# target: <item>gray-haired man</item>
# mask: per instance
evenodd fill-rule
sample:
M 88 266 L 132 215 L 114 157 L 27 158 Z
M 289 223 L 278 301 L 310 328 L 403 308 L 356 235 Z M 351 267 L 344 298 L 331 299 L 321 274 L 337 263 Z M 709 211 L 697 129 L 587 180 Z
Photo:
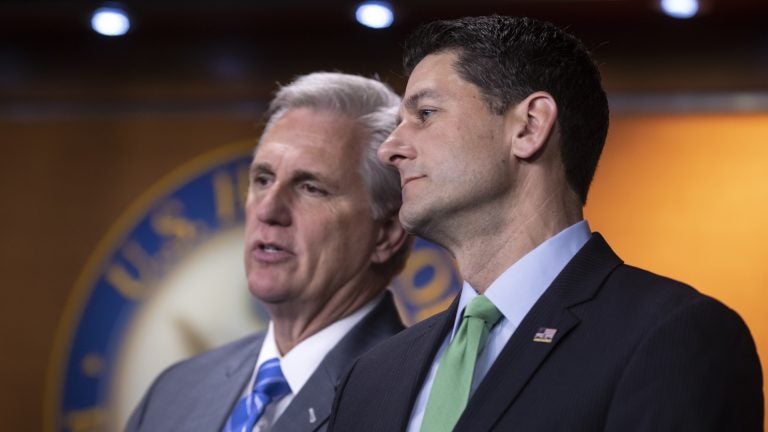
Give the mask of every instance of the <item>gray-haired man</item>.
M 359 355 L 378 342 L 400 331 L 403 327 L 386 286 L 404 265 L 411 242 L 396 218 L 401 202 L 398 172 L 378 162 L 375 150 L 394 128 L 399 98 L 381 82 L 356 76 L 334 73 L 315 73 L 301 77 L 279 90 L 270 107 L 270 118 L 254 154 L 246 210 L 245 265 L 250 292 L 265 304 L 271 320 L 265 333 L 259 333 L 172 366 L 156 380 L 128 422 L 127 431 L 189 430 L 194 431 L 324 431 L 331 408 L 336 382 Z

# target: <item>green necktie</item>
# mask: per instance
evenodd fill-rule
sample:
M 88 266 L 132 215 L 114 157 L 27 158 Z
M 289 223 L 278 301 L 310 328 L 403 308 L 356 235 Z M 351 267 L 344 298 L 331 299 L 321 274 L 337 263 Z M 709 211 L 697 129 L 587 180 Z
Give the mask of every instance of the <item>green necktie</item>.
M 468 305 L 465 309 L 462 322 L 458 331 L 441 358 L 428 400 L 420 432 L 448 432 L 452 430 L 466 406 L 469 399 L 471 385 L 477 357 L 483 346 L 490 330 L 500 318 L 501 314 L 491 301 L 483 295 L 478 295 Z

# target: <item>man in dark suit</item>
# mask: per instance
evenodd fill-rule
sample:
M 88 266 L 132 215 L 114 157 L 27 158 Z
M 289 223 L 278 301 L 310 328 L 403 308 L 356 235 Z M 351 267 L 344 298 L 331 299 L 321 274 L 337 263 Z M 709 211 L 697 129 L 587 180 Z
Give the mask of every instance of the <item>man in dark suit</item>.
M 404 200 L 399 216 L 406 229 L 442 245 L 454 254 L 466 282 L 451 308 L 394 336 L 360 358 L 338 389 L 330 426 L 332 431 L 635 431 L 762 431 L 763 405 L 761 369 L 751 335 L 740 317 L 727 307 L 685 285 L 624 264 L 599 233 L 592 234 L 581 212 L 608 130 L 608 105 L 597 68 L 580 41 L 550 24 L 524 18 L 491 16 L 430 23 L 416 31 L 406 43 L 405 64 L 409 78 L 400 111 L 401 122 L 379 151 L 379 158 L 399 169 Z
M 377 160 L 376 148 L 394 128 L 399 97 L 380 81 L 337 73 L 315 73 L 301 77 L 278 91 L 270 106 L 270 119 L 254 152 L 246 207 L 245 262 L 249 290 L 264 303 L 271 319 L 266 333 L 260 333 L 171 366 L 154 382 L 128 422 L 127 431 L 325 431 L 337 382 L 360 354 L 403 328 L 390 293 L 386 289 L 391 279 L 403 268 L 411 241 L 396 218 L 401 202 L 397 171 Z

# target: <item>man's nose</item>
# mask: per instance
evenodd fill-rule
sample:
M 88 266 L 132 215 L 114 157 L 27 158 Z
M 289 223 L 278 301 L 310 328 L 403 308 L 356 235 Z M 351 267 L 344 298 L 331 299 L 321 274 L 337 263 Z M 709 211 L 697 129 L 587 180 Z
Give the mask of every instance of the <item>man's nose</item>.
M 291 199 L 288 192 L 274 183 L 270 188 L 257 192 L 255 197 L 256 203 L 256 216 L 260 222 L 270 225 L 289 226 L 292 220 L 291 211 Z
M 397 167 L 400 162 L 405 159 L 412 159 L 415 155 L 414 149 L 405 139 L 401 126 L 398 126 L 383 143 L 382 143 L 377 152 L 378 158 L 383 162 Z

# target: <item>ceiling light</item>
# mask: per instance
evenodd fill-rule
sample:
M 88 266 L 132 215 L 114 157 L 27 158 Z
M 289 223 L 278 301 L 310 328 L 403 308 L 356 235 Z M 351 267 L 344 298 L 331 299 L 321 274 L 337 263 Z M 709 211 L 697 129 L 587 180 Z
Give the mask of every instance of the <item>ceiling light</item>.
M 91 25 L 93 30 L 100 34 L 107 36 L 121 36 L 127 33 L 130 28 L 130 20 L 126 12 L 118 7 L 111 6 L 107 7 L 102 7 L 93 12 L 91 19 Z
M 683 19 L 691 18 L 697 14 L 699 10 L 699 0 L 661 0 L 661 10 L 667 15 L 674 18 Z
M 363 25 L 372 28 L 378 29 L 390 27 L 394 18 L 393 10 L 389 3 L 380 1 L 367 1 L 358 5 L 355 16 L 358 22 Z

